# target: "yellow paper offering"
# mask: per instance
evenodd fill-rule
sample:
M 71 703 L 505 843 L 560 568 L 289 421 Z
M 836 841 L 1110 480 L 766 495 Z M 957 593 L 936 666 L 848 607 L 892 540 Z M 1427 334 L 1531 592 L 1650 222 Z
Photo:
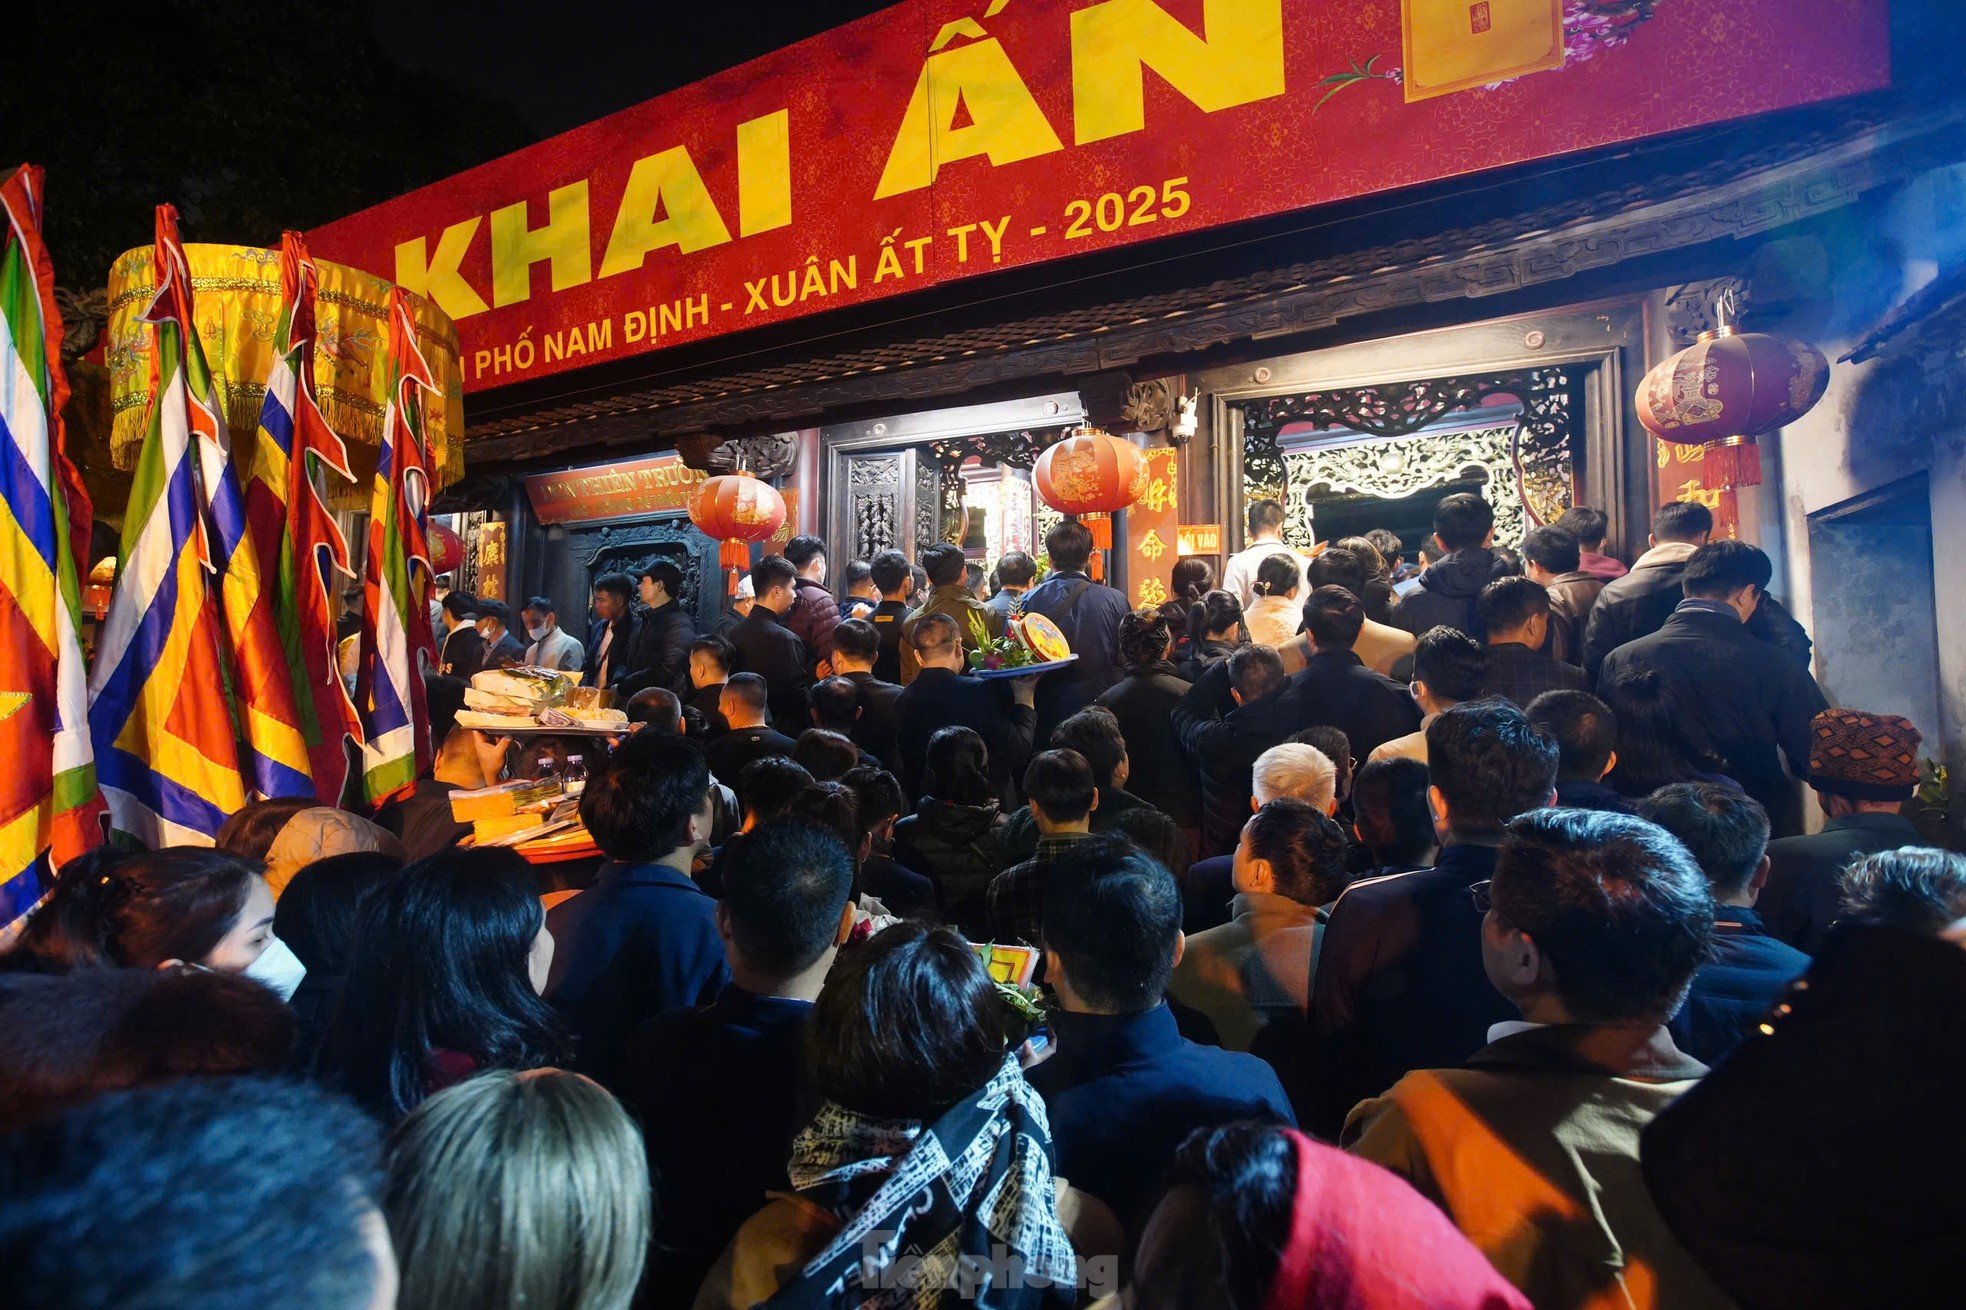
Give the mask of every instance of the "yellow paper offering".
M 1562 0 L 1403 0 L 1404 93 L 1407 103 L 1461 91 L 1532 73 L 1557 68 L 1564 64 Z

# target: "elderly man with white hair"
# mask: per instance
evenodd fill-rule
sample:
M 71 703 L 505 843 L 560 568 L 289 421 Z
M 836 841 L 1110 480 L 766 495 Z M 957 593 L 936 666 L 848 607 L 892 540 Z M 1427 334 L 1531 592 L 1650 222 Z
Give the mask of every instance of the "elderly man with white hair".
M 1275 799 L 1293 799 L 1305 802 L 1328 816 L 1336 814 L 1337 805 L 1337 768 L 1333 761 L 1314 746 L 1287 741 L 1271 748 L 1258 757 L 1253 768 L 1252 813 Z
M 1253 765 L 1251 813 L 1274 799 L 1300 800 L 1328 816 L 1337 813 L 1337 768 L 1331 759 L 1315 747 L 1297 742 L 1284 742 L 1261 753 Z M 1233 884 L 1234 854 L 1208 858 L 1191 866 L 1182 882 L 1184 905 L 1183 931 L 1191 936 L 1229 921 Z

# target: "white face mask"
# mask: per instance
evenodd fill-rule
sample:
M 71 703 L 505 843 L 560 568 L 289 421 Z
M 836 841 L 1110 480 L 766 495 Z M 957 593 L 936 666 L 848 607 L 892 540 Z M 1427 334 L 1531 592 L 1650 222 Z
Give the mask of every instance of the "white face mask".
M 276 993 L 283 1002 L 289 1000 L 306 974 L 305 966 L 284 942 L 276 936 L 269 935 L 266 947 L 252 964 L 244 972 L 244 976 L 255 979 Z
M 551 625 L 539 625 L 528 629 L 529 636 L 536 642 L 544 640 L 552 630 Z

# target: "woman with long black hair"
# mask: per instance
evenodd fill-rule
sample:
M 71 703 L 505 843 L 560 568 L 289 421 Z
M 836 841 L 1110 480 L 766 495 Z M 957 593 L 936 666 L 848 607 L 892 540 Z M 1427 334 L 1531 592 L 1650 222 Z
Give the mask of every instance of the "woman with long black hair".
M 1172 658 L 1177 664 L 1188 657 L 1192 642 L 1201 635 L 1190 631 L 1189 620 L 1192 608 L 1200 603 L 1215 585 L 1213 568 L 1206 560 L 1189 557 L 1177 560 L 1172 568 L 1169 587 L 1169 598 L 1158 607 L 1175 637 L 1175 649 Z
M 1639 669 L 1615 678 L 1604 689 L 1604 700 L 1618 726 L 1618 757 L 1603 782 L 1620 796 L 1634 802 L 1672 783 L 1710 783 L 1740 792 L 1740 784 L 1716 769 L 1716 761 L 1689 735 L 1686 705 L 1652 669 Z
M 554 950 L 535 884 L 523 860 L 508 850 L 446 851 L 409 865 L 363 904 L 339 1008 L 330 1024 L 316 1070 L 378 1117 L 393 1123 L 431 1094 L 484 1069 L 522 1070 L 555 1065 L 568 1057 L 568 1040 L 557 1016 L 541 997 Z
M 921 871 L 935 881 L 949 919 L 973 934 L 986 929 L 985 897 L 990 881 L 1012 862 L 1006 855 L 1002 838 L 1006 823 L 989 772 L 988 750 L 981 736 L 968 727 L 950 726 L 936 731 L 927 745 L 924 776 L 925 792 L 915 813 L 900 820 L 895 829 L 894 856 L 903 866 Z
M 183 848 L 128 854 L 103 847 L 65 865 L 46 899 L 30 914 L 14 947 L 0 958 L 0 968 L 60 973 L 87 967 L 151 968 L 179 963 L 221 973 L 243 973 L 257 960 L 272 938 L 274 899 L 257 862 L 207 848 Z
M 1229 591 L 1211 590 L 1189 609 L 1187 627 L 1191 637 L 1190 649 L 1181 664 L 1181 675 L 1192 684 L 1209 668 L 1232 653 L 1243 641 L 1243 609 L 1239 600 Z
M 1635 670 L 1611 680 L 1603 690 L 1617 726 L 1615 765 L 1603 781 L 1622 796 L 1635 800 L 1649 795 L 1660 787 L 1677 783 L 1709 783 L 1740 791 L 1739 783 L 1717 771 L 1717 762 L 1694 741 L 1687 728 L 1690 721 L 1682 701 L 1654 670 Z

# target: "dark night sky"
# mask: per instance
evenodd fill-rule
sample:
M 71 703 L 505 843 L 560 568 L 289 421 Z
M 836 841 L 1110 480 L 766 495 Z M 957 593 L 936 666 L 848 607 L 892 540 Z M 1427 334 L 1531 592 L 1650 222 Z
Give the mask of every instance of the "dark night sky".
M 514 0 L 422 0 L 411 4 L 379 0 L 372 7 L 377 35 L 397 62 L 513 104 L 539 137 L 553 135 L 890 5 L 894 0 L 725 0 L 708 3 L 649 0 L 638 3 L 519 3 Z

